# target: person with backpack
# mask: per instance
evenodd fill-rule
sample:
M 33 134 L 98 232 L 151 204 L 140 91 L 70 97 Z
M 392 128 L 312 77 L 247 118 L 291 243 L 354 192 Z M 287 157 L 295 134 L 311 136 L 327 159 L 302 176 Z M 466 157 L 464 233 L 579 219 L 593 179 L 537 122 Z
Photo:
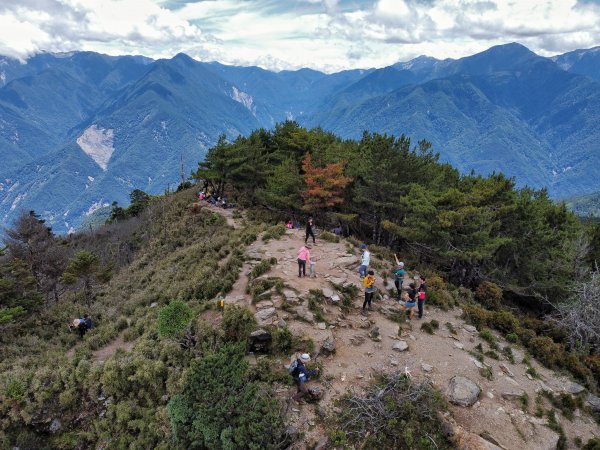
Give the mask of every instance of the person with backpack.
M 374 271 L 370 270 L 367 275 L 363 280 L 363 284 L 365 288 L 365 299 L 363 303 L 362 311 L 364 314 L 367 304 L 368 306 L 368 311 L 372 310 L 371 304 L 375 289 L 374 282 L 375 282 Z
M 303 353 L 299 357 L 295 357 L 288 368 L 288 372 L 293 378 L 297 388 L 297 393 L 292 397 L 296 402 L 300 402 L 305 395 L 310 393 L 305 384 L 310 378 L 315 377 L 318 373 L 318 368 L 310 371 L 306 368 L 305 364 L 311 360 L 309 353 Z
M 426 280 L 424 276 L 420 274 L 420 285 L 418 289 L 418 317 L 420 320 L 423 316 L 424 312 L 424 305 L 426 297 L 427 287 Z
M 394 278 L 394 283 L 397 290 L 398 299 L 400 299 L 402 291 L 403 280 L 406 273 L 404 269 L 404 262 L 399 261 L 395 253 L 394 256 L 397 267 L 393 272 Z
M 82 318 L 73 320 L 72 325 L 68 326 L 70 331 L 75 330 L 79 333 L 80 338 L 83 338 L 86 333 L 92 328 L 92 320 L 88 314 L 84 314 Z
M 361 263 L 359 267 L 359 273 L 362 278 L 366 277 L 368 269 L 370 262 L 370 252 L 368 251 L 368 247 L 367 245 L 363 243 L 360 247 L 362 252 Z
M 309 236 L 312 236 L 313 242 L 313 244 L 315 244 L 315 240 L 314 227 L 313 218 L 309 216 L 306 226 L 305 244 L 307 243 Z
M 306 277 L 306 264 L 309 263 L 310 265 L 310 246 L 305 243 L 299 250 L 297 258 L 299 274 L 298 277 L 302 276 Z

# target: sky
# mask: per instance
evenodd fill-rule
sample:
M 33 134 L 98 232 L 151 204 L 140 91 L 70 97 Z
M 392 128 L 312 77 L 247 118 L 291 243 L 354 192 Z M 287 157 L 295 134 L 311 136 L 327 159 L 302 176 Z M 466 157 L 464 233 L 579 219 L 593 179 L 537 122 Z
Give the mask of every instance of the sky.
M 600 45 L 600 0 L 252 0 L 0 0 L 0 54 L 23 60 L 39 52 L 96 51 L 113 55 L 137 54 L 155 58 L 170 58 L 181 51 L 201 61 L 215 61 L 236 65 L 255 65 L 272 70 L 296 69 L 306 67 L 328 72 L 359 68 L 382 67 L 422 55 L 432 56 L 440 59 L 467 56 L 499 44 L 519 42 L 540 55 L 548 56 Z

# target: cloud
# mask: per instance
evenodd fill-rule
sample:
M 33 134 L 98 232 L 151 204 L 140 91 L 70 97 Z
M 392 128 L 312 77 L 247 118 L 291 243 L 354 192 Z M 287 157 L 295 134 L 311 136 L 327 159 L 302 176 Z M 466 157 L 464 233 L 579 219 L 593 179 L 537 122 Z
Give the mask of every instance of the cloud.
M 270 69 L 310 67 L 326 71 L 383 66 L 424 54 L 440 58 L 465 56 L 498 44 L 518 41 L 540 54 L 548 55 L 600 45 L 600 3 L 593 0 L 285 0 L 87 0 L 0 0 L 0 53 L 22 59 L 41 51 L 93 50 L 113 54 L 134 53 L 155 57 L 168 57 L 183 51 L 198 59 L 220 61 L 228 64 L 257 65 Z

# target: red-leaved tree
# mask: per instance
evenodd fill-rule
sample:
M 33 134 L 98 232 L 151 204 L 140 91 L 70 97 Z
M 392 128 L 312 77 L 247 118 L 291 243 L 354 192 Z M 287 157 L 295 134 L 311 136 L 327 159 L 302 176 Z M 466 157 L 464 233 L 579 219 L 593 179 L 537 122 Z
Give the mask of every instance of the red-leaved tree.
M 304 201 L 304 209 L 309 211 L 322 210 L 334 206 L 343 202 L 342 196 L 344 189 L 353 179 L 344 175 L 345 162 L 334 163 L 328 164 L 323 167 L 313 167 L 310 153 L 307 153 L 302 162 L 302 167 L 304 174 L 304 180 L 306 184 L 306 190 L 301 194 Z

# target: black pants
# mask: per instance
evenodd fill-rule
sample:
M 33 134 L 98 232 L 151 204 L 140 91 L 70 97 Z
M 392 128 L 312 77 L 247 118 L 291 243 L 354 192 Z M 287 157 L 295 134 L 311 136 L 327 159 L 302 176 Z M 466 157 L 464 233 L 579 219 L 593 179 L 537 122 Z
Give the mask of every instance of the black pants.
M 78 327 L 78 331 L 81 338 L 83 338 L 85 334 L 88 330 L 88 329 L 87 325 L 83 324 L 80 324 Z
M 418 310 L 418 317 L 421 318 L 423 317 L 424 305 L 425 300 L 420 300 L 420 298 L 417 302 Z
M 397 290 L 398 296 L 400 296 L 402 291 L 403 280 L 401 279 L 395 279 L 395 285 Z
M 306 229 L 305 244 L 308 240 L 309 236 L 312 236 L 313 242 L 314 244 L 315 242 L 315 236 L 313 231 L 312 228 L 308 228 Z
M 302 275 L 306 276 L 306 260 L 304 260 L 298 259 L 299 272 L 299 276 L 303 276 Z
M 371 307 L 371 303 L 373 296 L 373 292 L 365 292 L 365 298 L 362 309 L 363 309 L 363 311 L 368 304 L 369 308 Z

